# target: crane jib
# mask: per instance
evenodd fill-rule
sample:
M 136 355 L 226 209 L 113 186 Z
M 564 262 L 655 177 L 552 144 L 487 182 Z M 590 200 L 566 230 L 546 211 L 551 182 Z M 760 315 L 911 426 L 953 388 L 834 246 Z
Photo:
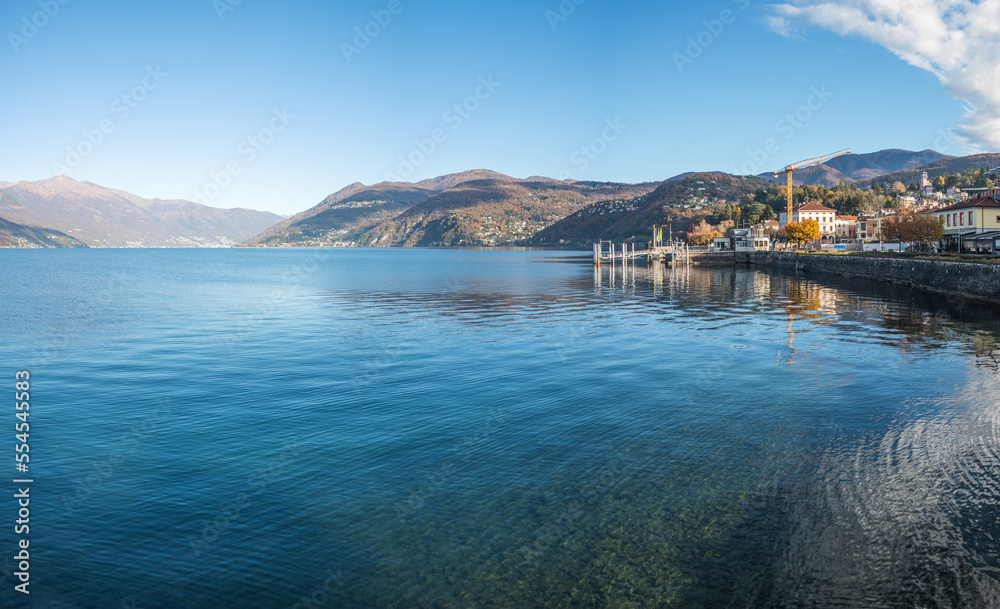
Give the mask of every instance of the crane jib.
M 849 154 L 853 151 L 850 148 L 834 153 L 788 165 L 784 169 L 774 173 L 775 177 L 782 174 L 787 174 L 787 207 L 786 224 L 792 221 L 793 215 L 793 172 L 800 169 L 804 169 L 833 159 L 843 155 Z

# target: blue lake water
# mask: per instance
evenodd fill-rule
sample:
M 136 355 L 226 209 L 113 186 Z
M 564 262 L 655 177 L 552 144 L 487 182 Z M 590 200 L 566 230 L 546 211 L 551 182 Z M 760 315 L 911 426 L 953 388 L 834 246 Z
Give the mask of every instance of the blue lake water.
M 5 562 L 0 606 L 53 608 L 374 607 L 998 607 L 1000 603 L 1000 317 L 991 307 L 872 282 L 735 267 L 594 267 L 581 254 L 517 250 L 0 250 L 0 375 L 14 392 L 14 371 L 28 369 L 31 375 L 31 604 Z M 7 406 L 8 498 L 0 503 L 0 557 L 15 555 L 14 403 Z

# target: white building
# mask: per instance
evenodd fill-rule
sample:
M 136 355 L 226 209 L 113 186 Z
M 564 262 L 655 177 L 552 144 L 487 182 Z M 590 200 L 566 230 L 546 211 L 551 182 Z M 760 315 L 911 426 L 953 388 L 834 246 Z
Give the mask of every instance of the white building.
M 809 220 L 816 220 L 819 225 L 822 239 L 834 239 L 836 234 L 836 210 L 814 202 L 810 202 L 793 209 L 793 221 L 798 222 L 803 222 Z M 782 226 L 787 225 L 787 212 L 780 213 L 780 222 Z
M 726 237 L 717 237 L 713 239 L 713 251 L 726 251 L 731 250 L 731 239 Z
M 771 243 L 764 227 L 760 226 L 754 228 L 736 229 L 732 229 L 732 235 L 735 252 L 769 251 L 771 247 Z
M 838 241 L 853 241 L 857 239 L 857 216 L 841 216 L 837 215 L 835 219 L 835 236 Z

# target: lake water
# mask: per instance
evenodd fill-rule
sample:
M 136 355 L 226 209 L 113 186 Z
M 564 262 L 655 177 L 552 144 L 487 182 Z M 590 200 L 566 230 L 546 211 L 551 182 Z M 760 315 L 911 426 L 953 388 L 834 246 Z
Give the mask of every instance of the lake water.
M 581 254 L 517 250 L 0 250 L 0 374 L 13 394 L 15 370 L 31 370 L 31 606 L 48 608 L 409 607 L 1000 607 L 1000 316 L 990 307 L 871 282 L 733 267 L 594 267 Z M 14 404 L 7 404 L 8 499 L 0 503 L 2 557 L 15 554 Z M 26 608 L 7 561 L 0 606 Z

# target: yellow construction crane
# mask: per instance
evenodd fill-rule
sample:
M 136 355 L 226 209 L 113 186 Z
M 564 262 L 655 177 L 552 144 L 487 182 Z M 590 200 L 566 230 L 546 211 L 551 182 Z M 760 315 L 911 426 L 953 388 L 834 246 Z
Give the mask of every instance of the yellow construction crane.
M 850 148 L 849 148 L 828 155 L 807 160 L 791 164 L 773 174 L 775 178 L 782 174 L 787 174 L 787 214 L 786 223 L 791 222 L 793 217 L 793 171 L 802 169 L 823 163 L 837 157 L 852 153 Z

